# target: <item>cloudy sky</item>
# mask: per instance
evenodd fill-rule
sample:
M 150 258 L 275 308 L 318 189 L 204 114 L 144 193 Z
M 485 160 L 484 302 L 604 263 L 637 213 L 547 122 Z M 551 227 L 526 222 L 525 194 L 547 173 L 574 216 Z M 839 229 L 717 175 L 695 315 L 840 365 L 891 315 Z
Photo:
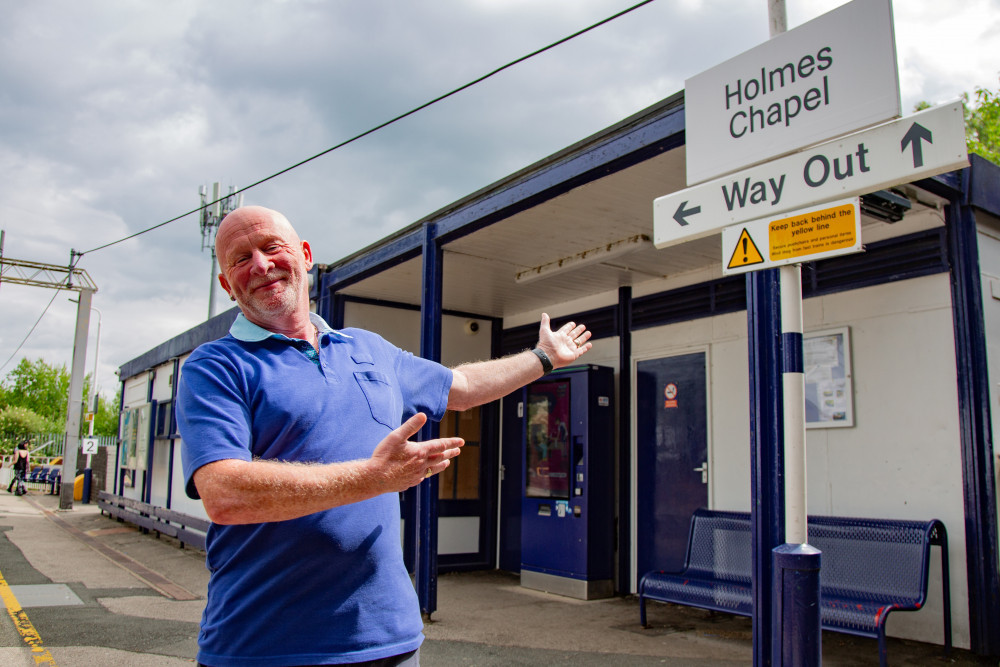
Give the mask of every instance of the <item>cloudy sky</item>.
M 247 186 L 639 2 L 635 0 L 148 0 L 0 0 L 0 227 L 6 231 L 4 257 L 65 265 L 72 249 L 86 252 L 79 264 L 99 286 L 93 305 L 102 313 L 98 380 L 103 394 L 115 393 L 119 365 L 207 318 L 210 256 L 202 247 L 196 214 L 130 240 L 86 253 L 198 207 L 200 185 Z M 385 129 L 246 192 L 245 202 L 281 209 L 311 243 L 316 261 L 329 263 L 374 242 L 407 224 L 683 89 L 685 79 L 767 40 L 767 0 L 658 0 Z M 1000 88 L 1000 0 L 896 0 L 893 7 L 903 113 L 922 100 L 939 103 L 981 87 Z M 0 299 L 0 378 L 23 357 L 70 363 L 76 306 L 60 291 L 30 337 L 29 331 L 54 295 L 49 289 L 2 284 Z M 790 29 L 843 4 L 841 0 L 787 0 Z M 86 368 L 92 371 L 97 328 L 95 315 Z

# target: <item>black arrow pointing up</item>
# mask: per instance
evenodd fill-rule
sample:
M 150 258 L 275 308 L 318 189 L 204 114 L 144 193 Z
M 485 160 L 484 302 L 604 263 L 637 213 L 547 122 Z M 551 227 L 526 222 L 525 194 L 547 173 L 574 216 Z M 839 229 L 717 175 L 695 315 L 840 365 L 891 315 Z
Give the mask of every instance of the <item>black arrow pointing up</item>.
M 929 143 L 933 143 L 931 131 L 917 123 L 913 123 L 902 139 L 901 144 L 901 152 L 906 150 L 908 144 L 912 144 L 913 168 L 918 168 L 923 166 L 922 144 L 921 141 L 925 140 Z
M 684 208 L 689 202 L 684 200 L 678 208 L 673 217 L 673 218 L 679 225 L 684 226 L 688 225 L 687 217 L 701 212 L 701 207 L 697 206 L 687 209 Z

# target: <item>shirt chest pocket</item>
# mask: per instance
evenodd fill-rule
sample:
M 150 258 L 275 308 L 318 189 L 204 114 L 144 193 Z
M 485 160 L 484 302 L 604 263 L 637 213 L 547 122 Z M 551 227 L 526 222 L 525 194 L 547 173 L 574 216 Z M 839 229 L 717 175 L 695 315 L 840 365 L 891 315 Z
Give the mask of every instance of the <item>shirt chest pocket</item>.
M 354 376 L 365 397 L 373 419 L 379 423 L 393 429 L 399 426 L 403 407 L 397 398 L 395 391 L 386 375 L 376 370 L 366 370 L 364 371 L 355 371 Z

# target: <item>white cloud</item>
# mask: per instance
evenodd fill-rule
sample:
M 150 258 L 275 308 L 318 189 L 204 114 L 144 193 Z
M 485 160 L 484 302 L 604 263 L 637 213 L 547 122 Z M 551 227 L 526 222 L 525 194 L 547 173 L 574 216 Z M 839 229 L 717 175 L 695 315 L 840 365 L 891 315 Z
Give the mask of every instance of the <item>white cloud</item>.
M 456 3 L 384 0 L 355 3 L 259 0 L 178 0 L 168 3 L 123 3 L 113 0 L 72 3 L 41 0 L 30 3 L 7 3 L 0 32 L 0 226 L 7 230 L 6 256 L 60 264 L 68 263 L 70 249 L 91 250 L 196 208 L 200 185 L 246 186 L 631 5 L 618 0 L 476 1 Z M 513 68 L 379 132 L 252 189 L 245 200 L 282 209 L 312 243 L 317 262 L 332 262 L 478 189 L 682 89 L 684 80 L 767 39 L 766 3 L 762 0 L 660 0 Z M 140 237 L 85 255 L 81 262 L 100 287 L 93 304 L 102 311 L 101 386 L 112 392 L 116 367 L 205 319 L 210 255 L 202 251 L 196 216 L 191 215 Z M 930 0 L 897 0 L 894 9 L 904 111 L 920 100 L 938 101 L 982 85 L 996 89 L 1000 8 L 995 0 L 945 4 Z M 48 290 L 0 285 L 0 364 L 12 353 L 50 298 Z M 69 362 L 75 308 L 62 294 L 18 355 Z M 788 5 L 793 27 L 843 3 L 832 0 L 804 0 Z

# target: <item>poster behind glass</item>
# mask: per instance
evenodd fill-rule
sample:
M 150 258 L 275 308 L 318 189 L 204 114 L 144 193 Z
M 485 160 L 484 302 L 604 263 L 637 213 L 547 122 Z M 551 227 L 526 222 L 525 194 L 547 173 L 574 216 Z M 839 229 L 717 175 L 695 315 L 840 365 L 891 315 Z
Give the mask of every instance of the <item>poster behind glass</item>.
M 526 496 L 537 498 L 569 498 L 570 448 L 569 435 L 570 413 L 570 380 L 536 383 L 528 388 L 528 397 L 526 455 Z
M 804 334 L 803 355 L 805 379 L 806 428 L 824 428 L 847 427 L 854 425 L 852 374 L 852 364 L 850 354 L 850 332 L 848 327 Z

